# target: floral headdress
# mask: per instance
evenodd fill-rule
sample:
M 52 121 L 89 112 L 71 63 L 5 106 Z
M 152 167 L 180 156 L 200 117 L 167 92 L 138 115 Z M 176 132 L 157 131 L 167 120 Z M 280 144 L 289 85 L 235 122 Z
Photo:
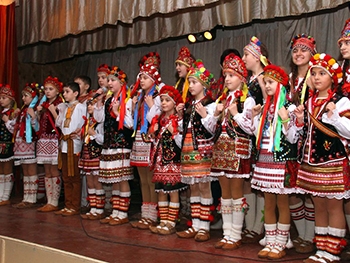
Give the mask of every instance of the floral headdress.
M 179 52 L 178 55 L 177 60 L 176 58 L 175 63 L 180 63 L 186 66 L 187 67 L 192 67 L 190 66 L 194 63 L 194 59 L 193 59 L 189 50 L 187 47 L 182 47 Z
M 230 54 L 226 56 L 224 61 L 223 62 L 223 73 L 227 72 L 231 72 L 238 76 L 242 82 L 246 83 L 247 81 L 246 79 L 248 75 L 248 73 L 244 63 L 241 58 L 233 54 Z
M 103 72 L 107 75 L 111 74 L 110 73 L 110 69 L 108 65 L 106 64 L 102 64 L 97 68 L 97 72 Z
M 121 70 L 118 66 L 113 66 L 111 69 L 109 76 L 110 75 L 117 77 L 122 83 L 126 83 L 127 81 L 127 76 L 125 72 Z
M 179 91 L 172 86 L 166 85 L 164 85 L 161 89 L 160 93 L 158 94 L 161 96 L 166 96 L 170 98 L 175 104 L 176 105 L 180 105 L 178 104 L 183 103 L 183 100 Z
M 316 67 L 325 69 L 326 71 L 331 77 L 335 86 L 341 83 L 343 74 L 341 68 L 334 58 L 333 58 L 329 55 L 324 53 L 320 54 L 316 54 L 310 59 L 309 64 L 309 69 Z
M 210 88 L 210 87 L 214 80 L 214 78 L 213 74 L 208 71 L 205 67 L 202 61 L 202 60 L 199 59 L 195 61 L 189 71 L 189 73 L 188 77 L 193 77 L 195 78 L 203 84 L 206 88 Z
M 0 94 L 1 96 L 5 96 L 9 98 L 14 101 L 15 101 L 15 93 L 13 89 L 11 89 L 11 87 L 7 84 L 0 84 Z
M 54 77 L 48 76 L 44 81 L 44 86 L 48 83 L 53 84 L 55 88 L 56 88 L 59 93 L 62 93 L 63 89 L 63 83 L 59 81 L 60 80 L 56 77 Z
M 38 88 L 39 85 L 36 83 L 26 83 L 26 84 L 23 90 L 22 89 L 22 93 L 26 93 L 30 94 L 32 98 L 35 98 L 38 94 L 39 93 Z
M 144 55 L 141 59 L 139 63 L 139 64 L 140 69 L 143 65 L 149 64 L 155 66 L 159 71 L 161 61 L 160 56 L 158 53 L 159 52 L 149 52 L 148 54 Z

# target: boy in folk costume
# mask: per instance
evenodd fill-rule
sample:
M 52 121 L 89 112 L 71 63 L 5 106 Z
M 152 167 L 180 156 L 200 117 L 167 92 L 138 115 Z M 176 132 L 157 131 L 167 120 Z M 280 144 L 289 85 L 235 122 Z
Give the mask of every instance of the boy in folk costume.
M 161 88 L 160 95 L 162 110 L 161 114 L 154 117 L 150 126 L 150 134 L 154 139 L 154 145 L 151 154 L 151 169 L 153 169 L 153 181 L 155 184 L 155 190 L 158 194 L 158 204 L 160 219 L 160 224 L 157 226 L 150 226 L 151 232 L 158 234 L 166 235 L 175 233 L 175 227 L 180 205 L 179 200 L 179 192 L 187 188 L 181 181 L 180 167 L 181 155 L 181 136 L 179 135 L 178 128 L 179 117 L 176 113 L 176 106 L 183 102 L 181 95 L 174 87 L 165 85 Z
M 313 37 L 303 34 L 294 36 L 291 42 L 291 48 L 292 52 L 291 61 L 291 72 L 289 76 L 291 88 L 290 93 L 288 96 L 294 105 L 300 105 L 300 101 L 303 87 L 307 88 L 305 81 L 307 81 L 310 87 L 310 79 L 307 80 L 307 76 L 309 65 L 309 61 L 316 52 L 316 43 Z M 313 239 L 314 237 L 314 206 L 309 195 L 294 195 L 294 194 L 290 196 L 289 200 L 291 215 L 292 219 L 298 231 L 298 237 L 292 241 L 297 253 L 311 253 L 314 249 Z
M 210 222 L 212 219 L 211 210 L 213 202 L 210 184 L 213 179 L 210 175 L 212 149 L 212 143 L 211 139 L 215 129 L 215 125 L 210 126 L 210 119 L 214 112 L 216 106 L 211 96 L 210 86 L 213 81 L 213 75 L 204 66 L 201 60 L 197 60 L 190 69 L 189 78 L 189 91 L 191 95 L 191 99 L 185 104 L 180 104 L 177 108 L 179 115 L 183 117 L 183 132 L 181 162 L 181 172 L 182 182 L 190 185 L 191 191 L 190 203 L 191 207 L 192 227 L 186 230 L 176 233 L 181 238 L 193 238 L 197 241 L 206 241 L 210 239 Z
M 60 130 L 54 125 L 58 114 L 56 107 L 63 102 L 61 95 L 63 88 L 63 83 L 56 78 L 49 76 L 44 81 L 44 95 L 37 106 L 36 111 L 38 117 L 37 121 L 39 126 L 37 146 L 37 156 L 38 164 L 43 164 L 45 172 L 45 185 L 47 200 L 47 204 L 37 209 L 39 212 L 49 212 L 58 210 L 58 204 L 61 187 L 61 183 L 60 172 L 57 166 L 58 164 L 58 156 L 59 140 L 61 136 Z
M 297 192 L 295 185 L 295 179 L 298 166 L 296 161 L 297 155 L 297 141 L 299 137 L 299 129 L 294 129 L 295 115 L 293 112 L 295 105 L 291 105 L 286 98 L 287 91 L 286 87 L 289 81 L 288 76 L 284 70 L 274 65 L 269 65 L 264 68 L 264 75 L 265 89 L 267 96 L 266 102 L 263 107 L 259 104 L 253 107 L 252 111 L 254 132 L 256 135 L 256 146 L 258 151 L 258 159 L 255 166 L 253 177 L 251 181 L 252 188 L 263 191 L 265 200 L 265 211 L 264 216 L 266 245 L 258 254 L 259 258 L 280 259 L 286 255 L 285 251 L 288 239 L 290 226 L 289 194 Z M 278 220 L 275 214 L 278 208 Z
M 62 170 L 62 178 L 64 183 L 65 207 L 55 213 L 56 215 L 69 216 L 80 214 L 81 188 L 81 181 L 78 163 L 83 143 L 81 139 L 81 130 L 84 124 L 86 117 L 86 107 L 77 100 L 80 92 L 79 84 L 72 82 L 63 87 L 63 95 L 65 102 L 58 105 L 57 108 L 59 112 L 56 122 L 56 126 L 61 130 L 62 134 L 58 164 L 58 168 Z
M 15 139 L 14 150 L 15 165 L 21 165 L 23 172 L 23 182 L 24 194 L 23 201 L 17 204 L 13 206 L 20 209 L 33 207 L 36 202 L 36 198 L 38 185 L 37 163 L 35 148 L 36 135 L 34 127 L 35 117 L 36 119 L 34 108 L 38 100 L 37 90 L 35 84 L 26 84 L 26 85 L 22 92 L 23 106 L 15 122 L 13 135 Z
M 247 71 L 242 60 L 237 56 L 231 54 L 225 57 L 223 64 L 223 73 L 225 77 L 225 89 L 218 101 L 225 102 L 217 104 L 214 117 L 220 128 L 217 132 L 219 136 L 213 147 L 213 155 L 211 171 L 211 176 L 218 178 L 220 183 L 222 195 L 221 202 L 221 210 L 224 236 L 220 241 L 215 244 L 215 248 L 221 248 L 224 250 L 238 249 L 241 245 L 241 234 L 244 221 L 244 212 L 248 206 L 246 200 L 243 196 L 243 187 L 244 179 L 250 177 L 251 167 L 251 154 L 252 142 L 250 137 L 253 133 L 251 127 L 251 110 L 255 103 L 254 99 L 250 97 L 247 98 L 248 90 L 246 84 Z
M 15 94 L 9 85 L 0 84 L 0 111 L 1 109 L 0 118 L 0 146 L 1 144 L 0 153 L 0 206 L 9 205 L 10 203 L 10 197 L 13 185 L 14 180 L 13 171 L 13 156 L 14 154 L 13 149 L 12 134 L 13 130 L 10 125 L 10 121 L 14 119 L 14 109 L 16 105 L 15 98 Z
M 115 66 L 111 68 L 108 78 L 109 91 L 111 95 L 106 101 L 103 108 L 101 99 L 97 102 L 97 107 L 94 111 L 94 117 L 96 121 L 104 123 L 104 141 L 100 158 L 100 164 L 99 183 L 112 184 L 112 215 L 100 220 L 100 223 L 112 225 L 121 225 L 129 222 L 128 217 L 128 212 L 131 194 L 128 180 L 133 180 L 133 169 L 130 164 L 130 155 L 132 144 L 133 123 L 132 112 L 132 102 L 127 95 L 128 90 L 126 82 L 128 77 L 119 67 Z
M 331 56 L 323 53 L 314 55 L 309 62 L 311 83 L 314 88 L 305 104 L 300 105 L 295 112 L 298 118 L 295 126 L 304 126 L 303 133 L 301 164 L 297 177 L 297 186 L 307 193 L 311 194 L 315 209 L 315 240 L 317 250 L 316 254 L 303 261 L 307 263 L 322 262 L 339 262 L 341 253 L 346 243 L 344 239 L 346 232 L 346 222 L 343 207 L 344 199 L 350 199 L 349 160 L 350 116 L 350 100 L 341 94 L 341 88 L 338 84 L 342 82 L 342 69 Z
M 132 226 L 143 230 L 148 229 L 150 225 L 155 225 L 157 218 L 157 195 L 155 191 L 155 186 L 152 181 L 153 173 L 149 168 L 150 158 L 151 142 L 147 136 L 149 125 L 155 115 L 160 114 L 160 99 L 158 95 L 158 86 L 161 82 L 161 78 L 158 67 L 159 63 L 159 56 L 156 52 L 155 55 L 146 59 L 146 64 L 142 65 L 138 75 L 138 79 L 131 94 L 132 97 L 139 85 L 142 89 L 138 91 L 138 95 L 133 97 L 134 118 L 134 132 L 136 132 L 135 142 L 134 142 L 130 159 L 131 159 L 131 165 L 136 166 L 140 177 L 142 197 L 141 218 L 140 220 L 131 224 Z

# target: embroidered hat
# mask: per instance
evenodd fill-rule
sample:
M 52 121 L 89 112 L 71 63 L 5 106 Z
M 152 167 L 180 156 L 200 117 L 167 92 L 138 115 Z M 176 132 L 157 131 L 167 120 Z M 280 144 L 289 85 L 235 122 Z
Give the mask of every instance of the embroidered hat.
M 0 94 L 1 96 L 5 96 L 9 98 L 14 101 L 15 101 L 15 93 L 8 84 L 0 84 Z
M 244 63 L 241 58 L 231 53 L 225 57 L 225 59 L 223 62 L 223 73 L 227 72 L 231 72 L 235 74 L 239 77 L 242 82 L 246 83 L 246 78 L 248 75 L 248 73 Z
M 333 84 L 337 85 L 342 82 L 342 78 L 343 74 L 341 68 L 334 58 L 333 59 L 330 55 L 323 53 L 321 54 L 317 53 L 310 59 L 309 64 L 309 69 L 316 67 L 325 69 L 328 74 L 330 75 L 333 80 Z
M 160 93 L 158 94 L 161 96 L 166 96 L 170 98 L 175 104 L 176 105 L 183 103 L 183 99 L 179 91 L 172 86 L 166 85 L 164 85 L 161 89 Z
M 259 39 L 255 36 L 254 36 L 250 39 L 250 43 L 244 47 L 244 50 L 246 50 L 250 52 L 255 57 L 258 59 L 260 59 L 261 54 L 262 56 L 261 49 L 261 43 Z
M 316 43 L 313 37 L 309 36 L 305 34 L 298 34 L 292 39 L 290 49 L 293 50 L 298 47 L 305 48 L 313 55 L 317 53 L 316 47 Z
M 339 45 L 341 41 L 346 40 L 350 40 L 350 19 L 347 19 L 344 26 L 343 30 L 341 31 L 341 35 L 338 41 L 338 45 Z
M 110 73 L 110 69 L 108 65 L 106 64 L 102 64 L 98 67 L 97 72 L 103 72 L 107 74 L 105 75 L 109 75 Z
M 118 66 L 113 66 L 111 69 L 110 74 L 108 74 L 118 78 L 122 83 L 126 83 L 127 81 L 127 76 L 125 72 L 121 70 Z
M 286 72 L 281 68 L 275 65 L 271 64 L 265 67 L 264 68 L 264 77 L 269 77 L 274 80 L 285 86 L 288 84 L 289 80 L 289 78 Z
M 197 59 L 193 64 L 189 71 L 189 73 L 188 77 L 193 77 L 195 78 L 202 83 L 205 87 L 209 88 L 214 81 L 214 77 L 213 74 L 208 71 L 205 67 L 202 61 L 203 60 Z
M 144 64 L 146 65 L 142 65 L 140 71 L 138 75 L 138 77 L 143 74 L 147 75 L 150 78 L 158 85 L 161 83 L 161 77 L 158 68 L 152 64 Z
M 141 68 L 142 66 L 147 64 L 155 66 L 159 71 L 161 61 L 160 56 L 157 52 L 151 52 L 143 56 L 139 62 L 139 67 Z
M 59 91 L 57 92 L 62 93 L 63 89 L 63 83 L 59 81 L 60 80 L 56 77 L 54 77 L 48 76 L 44 81 L 44 86 L 49 83 L 55 86 L 55 88 Z
M 188 48 L 186 47 L 182 47 L 179 52 L 178 55 L 177 60 L 176 58 L 175 63 L 179 63 L 185 65 L 187 67 L 191 67 L 191 66 L 194 62 L 194 60 L 192 56 L 191 58 L 191 54 Z
M 37 88 L 38 83 L 26 83 L 26 84 L 23 90 L 22 89 L 22 93 L 26 93 L 30 94 L 32 98 L 36 97 L 37 96 L 39 92 Z

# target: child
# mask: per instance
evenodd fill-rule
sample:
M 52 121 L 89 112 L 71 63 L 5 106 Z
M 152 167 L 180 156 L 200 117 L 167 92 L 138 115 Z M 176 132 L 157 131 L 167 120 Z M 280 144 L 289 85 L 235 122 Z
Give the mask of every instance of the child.
M 100 99 L 94 112 L 95 119 L 99 122 L 104 122 L 104 141 L 100 161 L 99 183 L 112 184 L 112 214 L 104 219 L 100 220 L 100 223 L 112 225 L 121 225 L 129 222 L 128 215 L 128 211 L 130 204 L 131 191 L 128 181 L 133 179 L 133 170 L 130 164 L 130 154 L 132 146 L 133 121 L 132 114 L 132 101 L 127 96 L 127 76 L 119 67 L 115 66 L 111 68 L 108 78 L 109 89 L 112 95 L 108 98 L 103 108 Z
M 253 108 L 253 118 L 254 131 L 256 135 L 256 146 L 259 153 L 251 183 L 253 188 L 263 192 L 265 200 L 265 231 L 266 245 L 258 254 L 259 258 L 279 259 L 285 256 L 285 250 L 288 238 L 290 226 L 290 214 L 288 200 L 288 194 L 295 193 L 295 179 L 297 167 L 296 157 L 298 133 L 295 129 L 289 128 L 294 125 L 295 117 L 293 113 L 294 105 L 288 105 L 286 99 L 287 87 L 289 80 L 288 76 L 283 69 L 274 65 L 269 65 L 264 68 L 264 80 L 267 97 L 261 116 L 256 116 L 261 112 L 262 106 L 259 104 Z M 276 217 L 276 209 L 278 209 L 278 220 Z
M 78 102 L 77 98 L 79 97 L 80 89 L 78 83 L 72 82 L 64 86 L 63 91 L 63 95 L 65 102 L 58 105 L 57 108 L 59 112 L 56 122 L 56 126 L 62 131 L 62 135 L 58 163 L 58 167 L 62 172 L 62 177 L 64 185 L 65 203 L 65 207 L 55 213 L 56 215 L 69 216 L 80 214 L 81 186 L 81 182 L 78 164 L 81 149 L 83 143 L 80 137 L 81 130 L 84 124 L 84 120 L 86 117 L 86 107 L 82 104 Z
M 344 27 L 341 33 L 341 36 L 338 41 L 339 48 L 343 59 L 342 67 L 343 75 L 343 83 L 342 90 L 343 94 L 349 98 L 350 98 L 350 19 L 348 19 L 345 23 Z M 348 231 L 350 231 L 350 200 L 345 200 L 344 203 L 345 215 L 348 228 Z M 346 260 L 350 261 L 350 247 L 348 247 L 348 248 L 342 255 L 342 260 L 346 261 Z
M 249 95 L 254 98 L 256 104 L 259 104 L 263 105 L 264 101 L 264 97 L 266 97 L 264 90 L 265 85 L 263 79 L 263 74 L 264 68 L 268 63 L 268 52 L 265 46 L 257 37 L 253 36 L 248 44 L 244 48 L 244 54 L 242 58 L 249 73 L 248 82 Z M 249 208 L 245 216 L 245 228 L 242 234 L 242 243 L 255 243 L 263 237 L 263 219 L 264 199 L 260 191 L 252 191 L 251 187 L 250 180 L 245 180 L 244 185 L 244 196 L 249 206 Z M 256 157 L 255 143 L 253 143 L 252 156 L 253 168 Z
M 181 137 L 178 132 L 178 125 L 179 119 L 176 113 L 176 106 L 183 102 L 181 95 L 174 87 L 165 85 L 162 88 L 159 95 L 161 100 L 162 112 L 158 117 L 158 115 L 153 118 L 150 128 L 150 133 L 154 140 L 154 145 L 152 149 L 151 162 L 154 173 L 152 182 L 155 182 L 155 190 L 158 194 L 158 206 L 160 218 L 160 224 L 157 226 L 150 226 L 151 232 L 163 235 L 166 235 L 175 233 L 175 227 L 180 205 L 179 200 L 179 191 L 183 190 L 187 187 L 181 183 L 180 167 L 181 145 Z M 180 143 L 179 147 L 176 142 Z
M 323 53 L 314 55 L 310 61 L 310 76 L 312 85 L 315 89 L 306 102 L 304 112 L 304 105 L 300 105 L 295 112 L 298 118 L 295 126 L 304 126 L 304 137 L 302 143 L 302 160 L 297 176 L 297 186 L 307 193 L 311 194 L 315 209 L 315 241 L 317 250 L 316 254 L 303 261 L 307 263 L 316 262 L 339 262 L 341 252 L 346 244 L 344 239 L 346 232 L 346 222 L 342 202 L 350 197 L 348 146 L 350 135 L 350 102 L 348 98 L 341 95 L 339 85 L 342 81 L 342 69 L 331 56 Z
M 213 202 L 211 192 L 210 183 L 213 179 L 210 175 L 212 148 L 212 139 L 215 128 L 209 126 L 210 119 L 214 112 L 216 104 L 214 103 L 209 89 L 213 81 L 213 76 L 204 66 L 201 60 L 197 60 L 190 69 L 189 77 L 189 89 L 192 99 L 186 103 L 184 112 L 184 104 L 180 104 L 176 109 L 183 118 L 183 132 L 181 160 L 181 172 L 182 182 L 190 185 L 191 191 L 190 203 L 191 207 L 192 227 L 186 230 L 176 233 L 181 238 L 195 238 L 196 241 L 206 241 L 210 239 L 210 222 L 212 218 L 211 213 L 211 206 Z
M 155 192 L 155 186 L 152 180 L 153 173 L 149 168 L 151 143 L 147 136 L 149 124 L 152 120 L 154 116 L 160 113 L 160 101 L 157 88 L 161 82 L 161 78 L 157 66 L 159 64 L 157 55 L 153 60 L 148 58 L 149 62 L 156 61 L 158 62 L 155 64 L 143 64 L 138 75 L 138 79 L 141 89 L 139 92 L 137 97 L 133 97 L 134 119 L 134 130 L 136 133 L 135 141 L 133 145 L 131 156 L 131 165 L 136 166 L 140 177 L 142 198 L 141 216 L 140 220 L 131 224 L 132 226 L 142 230 L 149 229 L 149 225 L 155 225 L 157 218 L 157 196 Z M 137 89 L 137 85 L 135 85 L 133 90 Z
M 221 248 L 224 250 L 238 249 L 241 245 L 241 235 L 244 219 L 244 213 L 247 207 L 246 201 L 243 197 L 243 188 L 244 178 L 249 178 L 251 169 L 251 140 L 250 135 L 252 135 L 251 124 L 251 110 L 255 103 L 254 99 L 250 97 L 246 98 L 248 91 L 246 85 L 247 70 L 242 60 L 237 56 L 231 54 L 225 57 L 223 64 L 223 73 L 225 77 L 225 84 L 226 88 L 223 94 L 219 100 L 224 100 L 226 104 L 218 103 L 214 115 L 220 127 L 218 140 L 214 143 L 211 176 L 218 177 L 220 183 L 222 195 L 221 202 L 221 211 L 223 222 L 223 231 L 224 236 L 220 241 L 215 244 L 215 248 Z
M 15 123 L 13 135 L 15 139 L 14 150 L 15 165 L 21 165 L 23 172 L 23 182 L 24 196 L 22 202 L 17 204 L 13 206 L 20 209 L 34 207 L 37 198 L 36 197 L 38 185 L 37 163 L 35 148 L 36 134 L 33 127 L 36 116 L 33 108 L 36 104 L 38 100 L 37 90 L 35 84 L 31 83 L 26 85 L 22 92 L 23 106 Z
M 309 65 L 309 61 L 316 52 L 316 45 L 313 37 L 302 34 L 294 37 L 291 42 L 292 57 L 291 58 L 291 67 L 292 71 L 290 75 L 290 83 L 291 87 L 290 98 L 295 105 L 300 105 L 303 87 L 307 87 L 305 83 Z M 314 235 L 314 207 L 310 197 L 307 195 L 290 195 L 289 201 L 291 214 L 292 219 L 298 232 L 298 237 L 292 241 L 297 253 L 311 253 L 314 249 L 313 241 Z M 308 95 L 306 89 L 303 94 Z
M 61 183 L 60 172 L 57 167 L 58 161 L 58 144 L 61 134 L 60 130 L 56 128 L 55 123 L 57 117 L 56 106 L 63 102 L 62 98 L 58 95 L 62 92 L 63 84 L 56 78 L 49 76 L 44 80 L 44 90 L 45 94 L 41 101 L 39 106 L 37 106 L 37 113 L 39 125 L 37 148 L 37 164 L 44 164 L 45 176 L 45 185 L 47 201 L 47 204 L 37 209 L 37 211 L 46 212 L 57 211 L 61 187 Z
M 9 125 L 14 118 L 14 109 L 16 105 L 15 100 L 15 94 L 9 85 L 0 84 L 0 108 L 1 112 L 0 127 L 0 142 L 1 146 L 0 153 L 0 161 L 1 165 L 0 170 L 0 206 L 9 205 L 10 203 L 10 197 L 13 185 L 14 178 L 13 177 L 13 159 L 14 151 L 13 153 L 12 131 L 13 131 Z

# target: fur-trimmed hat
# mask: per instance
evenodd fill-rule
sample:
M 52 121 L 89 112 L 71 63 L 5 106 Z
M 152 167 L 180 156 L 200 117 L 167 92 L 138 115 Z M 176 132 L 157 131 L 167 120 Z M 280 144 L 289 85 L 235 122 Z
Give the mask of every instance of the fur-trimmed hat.
M 309 69 L 316 67 L 325 69 L 327 73 L 331 76 L 332 79 L 334 84 L 337 85 L 342 82 L 342 78 L 343 74 L 341 68 L 334 58 L 333 59 L 330 55 L 323 53 L 321 54 L 317 53 L 310 59 L 309 64 Z
M 316 46 L 316 42 L 314 38 L 305 34 L 298 34 L 292 39 L 290 49 L 293 50 L 298 47 L 306 48 L 309 52 L 313 55 L 317 53 Z
M 269 77 L 274 80 L 285 86 L 288 84 L 289 80 L 288 74 L 280 67 L 279 67 L 275 65 L 271 64 L 264 67 L 264 77 Z
M 10 85 L 6 84 L 0 84 L 0 94 L 1 96 L 5 96 L 9 98 L 14 101 L 15 101 L 15 93 L 13 89 L 11 89 Z
M 175 63 L 179 63 L 185 65 L 187 67 L 191 67 L 191 66 L 194 62 L 194 60 L 188 48 L 186 47 L 182 47 L 179 52 L 178 55 L 177 60 L 176 58 Z
M 188 77 L 193 77 L 195 78 L 203 84 L 206 88 L 210 88 L 210 87 L 214 80 L 214 78 L 213 74 L 208 71 L 205 67 L 202 61 L 203 60 L 197 59 L 190 68 Z
M 241 58 L 232 53 L 228 55 L 227 55 L 224 60 L 223 63 L 223 73 L 227 72 L 231 72 L 237 75 L 241 80 L 241 81 L 246 83 L 246 78 L 248 75 L 248 73 L 244 63 Z
M 350 40 L 350 19 L 347 19 L 344 26 L 343 30 L 341 31 L 341 35 L 338 41 L 338 45 L 339 45 L 341 41 L 346 40 Z
M 166 85 L 164 85 L 161 89 L 160 93 L 158 94 L 161 96 L 167 96 L 177 105 L 184 102 L 181 95 L 179 91 L 172 86 Z
M 48 76 L 44 81 L 44 86 L 49 83 L 53 85 L 54 85 L 54 86 L 60 94 L 61 92 L 62 94 L 63 88 L 63 83 L 59 81 L 60 80 L 56 77 L 54 77 Z
M 151 78 L 156 84 L 157 85 L 159 85 L 161 82 L 161 77 L 158 68 L 152 64 L 144 64 L 146 65 L 142 65 L 138 76 L 144 74 Z
M 118 66 L 113 66 L 111 69 L 110 74 L 108 74 L 118 78 L 122 83 L 126 83 L 127 81 L 127 76 L 125 72 L 121 70 Z

